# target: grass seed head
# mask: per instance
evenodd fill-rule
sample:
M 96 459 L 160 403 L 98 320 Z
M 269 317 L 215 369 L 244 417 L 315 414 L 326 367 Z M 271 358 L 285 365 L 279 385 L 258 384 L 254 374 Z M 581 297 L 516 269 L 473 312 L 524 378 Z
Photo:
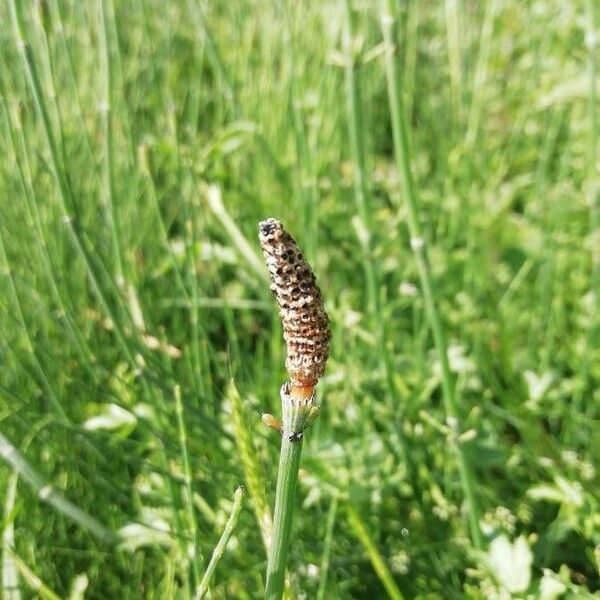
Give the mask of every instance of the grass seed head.
M 329 355 L 331 332 L 320 289 L 317 285 L 314 273 L 296 242 L 277 220 L 271 218 L 259 223 L 259 238 L 271 279 L 271 289 L 277 299 L 287 350 L 286 367 L 293 385 L 298 388 L 312 389 L 324 372 L 326 362 Z

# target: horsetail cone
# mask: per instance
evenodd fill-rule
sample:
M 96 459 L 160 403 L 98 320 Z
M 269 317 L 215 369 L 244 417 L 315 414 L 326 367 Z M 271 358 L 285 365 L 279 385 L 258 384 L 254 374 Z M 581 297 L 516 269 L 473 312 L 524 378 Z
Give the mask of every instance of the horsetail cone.
M 323 374 L 329 353 L 331 334 L 328 315 L 325 310 L 323 299 L 314 274 L 295 241 L 278 220 L 271 218 L 259 223 L 259 238 L 271 280 L 271 289 L 277 301 L 283 326 L 283 333 L 287 348 L 286 366 L 293 388 L 304 389 L 310 394 L 319 379 Z

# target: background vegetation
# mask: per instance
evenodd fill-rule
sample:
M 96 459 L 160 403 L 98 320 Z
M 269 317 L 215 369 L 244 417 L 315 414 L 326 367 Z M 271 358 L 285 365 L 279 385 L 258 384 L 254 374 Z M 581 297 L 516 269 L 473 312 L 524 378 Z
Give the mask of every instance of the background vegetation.
M 256 222 L 271 215 L 282 220 L 314 262 L 334 329 L 332 356 L 321 388 L 322 413 L 306 440 L 290 563 L 292 593 L 299 598 L 496 598 L 584 598 L 598 593 L 600 415 L 598 133 L 594 83 L 598 20 L 593 3 L 498 0 L 397 1 L 397 54 L 420 212 L 460 407 L 460 422 L 447 421 L 442 400 L 441 375 L 407 232 L 406 196 L 395 167 L 379 3 L 356 2 L 349 18 L 344 2 L 267 2 L 8 0 L 0 5 L 0 470 L 4 597 L 187 598 L 201 577 L 230 513 L 237 485 L 247 488 L 233 536 L 215 571 L 211 598 L 260 598 L 264 584 L 265 548 L 279 441 L 260 421 L 261 412 L 279 413 L 278 388 L 285 378 L 281 332 L 256 240 Z M 472 540 L 454 451 L 458 442 L 474 482 L 482 534 L 480 550 Z

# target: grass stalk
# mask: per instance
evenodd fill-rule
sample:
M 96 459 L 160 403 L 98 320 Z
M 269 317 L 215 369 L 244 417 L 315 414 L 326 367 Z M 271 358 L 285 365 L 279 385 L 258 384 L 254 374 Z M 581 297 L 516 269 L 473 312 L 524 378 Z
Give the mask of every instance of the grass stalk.
M 446 31 L 450 78 L 455 115 L 458 122 L 462 113 L 462 58 L 461 54 L 459 12 L 459 0 L 445 0 L 446 24 Z
M 18 320 L 21 326 L 28 351 L 32 359 L 32 364 L 37 376 L 42 382 L 42 388 L 46 390 L 49 399 L 57 418 L 60 422 L 67 423 L 69 420 L 42 364 L 38 355 L 37 348 L 31 336 L 23 311 L 20 298 L 12 271 L 11 271 L 4 243 L 2 232 L 0 230 L 0 258 L 3 269 L 7 274 L 10 290 L 16 310 Z
M 365 549 L 369 558 L 378 577 L 385 589 L 389 597 L 393 600 L 403 600 L 404 596 L 399 589 L 396 584 L 389 569 L 385 563 L 357 510 L 352 506 L 348 504 L 347 511 L 347 516 L 349 525 L 353 532 Z
M 330 563 L 331 548 L 333 539 L 333 534 L 336 520 L 338 505 L 338 498 L 334 497 L 331 503 L 327 518 L 325 535 L 323 547 L 323 551 L 319 575 L 319 585 L 316 598 L 318 600 L 324 600 L 327 589 L 327 582 Z
M 435 287 L 429 263 L 426 243 L 421 226 L 417 193 L 412 173 L 406 116 L 404 112 L 401 85 L 395 53 L 395 44 L 397 25 L 392 0 L 383 0 L 381 21 L 385 45 L 385 62 L 392 127 L 395 160 L 400 175 L 406 204 L 408 225 L 411 239 L 411 246 L 416 262 L 428 319 L 442 373 L 442 389 L 446 416 L 455 433 L 449 437 L 457 457 L 464 497 L 468 505 L 469 528 L 474 546 L 479 549 L 483 547 L 479 524 L 479 513 L 475 498 L 473 478 L 467 459 L 457 439 L 460 432 L 459 404 L 449 363 L 446 338 L 438 308 Z
M 191 536 L 193 553 L 192 564 L 192 570 L 194 589 L 199 583 L 200 579 L 198 567 L 198 562 L 203 558 L 199 556 L 197 538 L 197 525 L 193 502 L 192 472 L 189 461 L 189 454 L 187 448 L 187 434 L 184 420 L 183 409 L 183 404 L 181 398 L 181 389 L 176 385 L 174 394 L 175 398 L 175 408 L 177 417 L 180 451 L 182 459 L 185 483 L 185 491 L 186 497 L 184 503 L 186 508 L 188 520 L 188 525 Z
M 484 18 L 481 30 L 479 50 L 473 83 L 473 88 L 471 102 L 469 112 L 467 130 L 465 140 L 466 145 L 469 149 L 474 147 L 478 134 L 482 111 L 484 107 L 486 84 L 493 31 L 494 20 L 497 10 L 498 0 L 490 0 L 485 6 Z
M 354 188 L 357 211 L 363 225 L 367 230 L 364 243 L 364 267 L 371 314 L 376 316 L 379 305 L 379 301 L 377 289 L 378 285 L 376 270 L 371 253 L 371 215 L 370 196 L 366 176 L 366 167 L 363 114 L 362 105 L 354 45 L 354 17 L 349 0 L 345 0 L 346 18 L 347 22 L 344 37 L 344 46 L 346 63 L 345 76 L 348 122 L 351 152 L 353 159 Z
M 117 536 L 92 516 L 74 504 L 63 496 L 49 484 L 42 477 L 12 443 L 0 432 L 0 457 L 10 465 L 33 490 L 41 501 L 45 502 L 61 513 L 75 522 L 102 541 L 111 544 L 118 542 Z
M 8 550 L 9 554 L 26 584 L 32 590 L 43 600 L 60 600 L 60 596 L 59 596 L 43 582 L 41 578 L 34 573 L 27 565 L 24 561 L 11 550 Z
M 292 7 L 285 6 L 285 2 L 282 7 L 285 12 L 285 44 L 287 55 L 289 74 L 289 107 L 296 150 L 297 174 L 301 204 L 301 211 L 304 221 L 305 252 L 310 260 L 314 260 L 316 251 L 317 213 L 318 199 L 317 178 L 314 166 L 314 160 L 310 150 L 310 142 L 308 138 L 307 127 L 302 115 L 302 108 L 296 88 L 297 76 Z
M 406 28 L 406 47 L 404 73 L 404 90 L 406 106 L 406 116 L 410 119 L 413 113 L 413 109 L 415 100 L 415 88 L 417 57 L 417 43 L 419 30 L 420 16 L 420 12 L 423 7 L 418 3 L 412 3 L 407 7 L 408 13 Z
M 24 34 L 22 8 L 21 3 L 9 0 L 9 8 L 16 45 L 22 60 L 27 81 L 42 127 L 44 137 L 50 157 L 49 167 L 58 188 L 58 195 L 59 205 L 63 215 L 62 219 L 67 229 L 70 238 L 77 253 L 81 258 L 86 268 L 91 286 L 99 304 L 106 315 L 115 325 L 114 331 L 118 344 L 132 366 L 136 365 L 132 352 L 127 344 L 106 296 L 92 265 L 90 254 L 86 248 L 81 232 L 72 213 L 77 210 L 77 203 L 70 184 L 64 164 L 61 159 L 62 153 L 52 128 L 50 114 L 43 92 L 38 72 L 31 48 Z
M 114 259 L 117 287 L 122 288 L 125 282 L 124 277 L 120 239 L 118 228 L 118 220 L 115 214 L 115 185 L 114 162 L 115 149 L 112 118 L 114 107 L 114 80 L 110 47 L 108 20 L 106 0 L 99 0 L 99 16 L 99 39 L 101 43 L 101 76 L 103 92 L 100 111 L 102 116 L 103 138 L 103 151 L 102 155 L 103 169 L 102 173 L 103 193 L 106 215 L 109 227 Z
M 385 320 L 382 313 L 379 279 L 379 275 L 372 251 L 372 214 L 371 197 L 367 179 L 366 156 L 366 146 L 364 136 L 363 106 L 362 102 L 357 59 L 355 49 L 355 22 L 350 0 L 345 0 L 346 26 L 344 30 L 345 76 L 347 111 L 351 153 L 353 160 L 354 190 L 357 209 L 364 235 L 359 236 L 363 250 L 363 267 L 365 275 L 371 325 L 377 336 L 377 345 L 384 365 L 387 384 L 392 396 L 396 395 L 396 386 L 393 375 L 394 371 L 392 359 L 387 343 L 387 337 L 385 331 Z
M 211 579 L 232 535 L 238 520 L 242 505 L 243 493 L 244 491 L 242 487 L 238 487 L 235 492 L 233 506 L 231 512 L 220 539 L 214 550 L 206 570 L 194 596 L 195 600 L 200 600 L 205 597 L 208 591 Z
M 582 362 L 581 369 L 582 384 L 574 397 L 574 403 L 573 414 L 580 414 L 586 395 L 591 366 L 590 356 L 594 355 L 594 349 L 598 348 L 600 336 L 600 324 L 598 317 L 600 306 L 600 184 L 598 179 L 597 158 L 598 137 L 597 100 L 597 88 L 596 84 L 597 68 L 596 61 L 597 39 L 598 34 L 595 29 L 596 13 L 596 6 L 594 0 L 586 0 L 586 18 L 587 28 L 585 32 L 585 42 L 588 54 L 588 104 L 589 136 L 587 152 L 587 192 L 589 208 L 589 235 L 591 239 L 591 260 L 590 289 L 593 295 L 595 306 L 594 316 L 587 331 L 586 340 L 587 351 Z
M 598 149 L 597 87 L 596 83 L 597 73 L 596 55 L 598 44 L 598 33 L 596 29 L 596 12 L 597 8 L 595 0 L 587 0 L 586 6 L 587 10 L 587 23 L 589 28 L 586 32 L 586 41 L 588 48 L 588 71 L 589 83 L 588 98 L 589 130 L 590 136 L 588 150 L 588 177 L 590 189 L 590 231 L 593 238 L 592 243 L 593 252 L 592 257 L 592 289 L 595 293 L 596 305 L 600 309 L 600 251 L 598 242 L 600 238 L 600 183 L 598 179 L 598 169 L 597 165 Z M 592 328 L 591 342 L 593 347 L 597 347 L 596 342 L 599 328 L 597 320 Z
M 21 595 L 19 587 L 19 574 L 13 556 L 15 542 L 14 521 L 16 515 L 14 511 L 17 495 L 17 491 L 18 473 L 14 472 L 10 475 L 6 488 L 6 496 L 4 504 L 4 512 L 3 516 L 4 528 L 2 534 L 2 560 L 1 565 L 2 577 L 2 581 L 0 589 L 0 596 L 8 600 L 21 600 Z
M 16 117 L 14 125 L 10 117 L 6 91 L 0 78 L 0 93 L 4 107 L 5 122 L 12 151 L 19 181 L 22 189 L 30 227 L 35 234 L 36 244 L 50 287 L 53 296 L 62 316 L 67 331 L 82 359 L 81 363 L 94 379 L 96 375 L 89 365 L 93 360 L 93 355 L 80 328 L 72 316 L 73 308 L 73 302 L 68 298 L 63 298 L 63 294 L 60 290 L 59 281 L 49 255 L 47 235 L 44 230 L 40 207 L 40 201 L 34 186 L 31 168 L 22 125 L 20 117 Z M 23 158 L 19 158 L 19 147 Z

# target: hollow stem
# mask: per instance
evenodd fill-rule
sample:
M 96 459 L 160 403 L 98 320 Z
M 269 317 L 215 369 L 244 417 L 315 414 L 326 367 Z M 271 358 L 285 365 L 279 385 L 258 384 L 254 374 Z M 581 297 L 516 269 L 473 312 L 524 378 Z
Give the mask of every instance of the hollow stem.
M 289 436 L 284 435 L 282 439 L 276 492 L 275 505 L 273 537 L 269 555 L 265 596 L 266 600 L 278 600 L 282 597 L 285 575 L 285 571 L 291 536 L 291 528 L 296 496 L 297 483 L 302 447 L 302 440 L 290 441 Z
M 284 383 L 281 392 L 283 415 L 283 428 L 276 490 L 272 540 L 269 555 L 265 596 L 265 600 L 280 600 L 283 594 L 286 566 L 291 537 L 292 522 L 296 499 L 297 482 L 303 441 L 303 433 L 319 412 L 313 405 L 314 397 L 313 388 L 295 388 Z

